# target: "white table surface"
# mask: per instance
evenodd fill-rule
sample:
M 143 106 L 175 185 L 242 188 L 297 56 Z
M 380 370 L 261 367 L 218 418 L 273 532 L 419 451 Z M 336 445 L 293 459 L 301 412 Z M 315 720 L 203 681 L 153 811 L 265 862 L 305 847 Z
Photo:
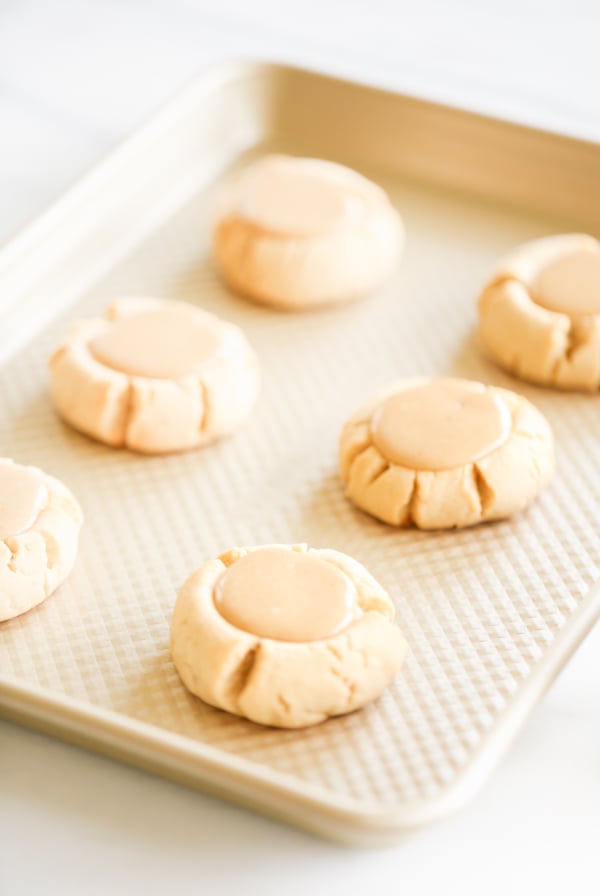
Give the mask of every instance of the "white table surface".
M 591 634 L 477 799 L 458 815 L 383 851 L 354 851 L 327 844 L 263 818 L 13 726 L 0 722 L 0 895 L 28 894 L 247 893 L 365 893 L 371 890 L 415 894 L 598 894 L 600 887 L 600 626 Z M 246 0 L 72 0 L 4 0 L 0 5 L 0 239 L 5 239 L 102 155 L 182 83 L 213 60 L 240 56 L 284 59 L 328 69 L 475 108 L 600 139 L 600 8 L 596 2 L 507 0 L 501 3 L 385 0 Z

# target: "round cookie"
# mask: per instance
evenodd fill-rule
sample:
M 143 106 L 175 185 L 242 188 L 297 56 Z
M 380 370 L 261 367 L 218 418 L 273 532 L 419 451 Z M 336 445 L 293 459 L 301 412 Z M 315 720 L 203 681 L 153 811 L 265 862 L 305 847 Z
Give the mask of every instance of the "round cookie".
M 189 690 L 209 704 L 258 723 L 285 728 L 298 728 L 318 723 L 329 717 L 349 713 L 376 698 L 398 673 L 406 653 L 406 642 L 398 627 L 393 624 L 394 608 L 388 595 L 360 563 L 337 551 L 309 549 L 304 545 L 269 545 L 234 549 L 204 564 L 186 581 L 177 598 L 171 628 L 171 653 L 180 677 Z
M 187 303 L 143 298 L 125 298 L 108 306 L 105 317 L 86 321 L 75 326 L 50 361 L 50 385 L 53 402 L 59 415 L 76 429 L 110 446 L 125 447 L 140 452 L 157 454 L 190 449 L 206 444 L 235 430 L 246 420 L 257 398 L 259 382 L 258 361 L 244 334 L 238 327 Z
M 388 278 L 398 260 L 403 242 L 403 229 L 400 217 L 381 188 L 351 169 L 329 161 L 275 155 L 265 157 L 252 164 L 231 181 L 221 197 L 213 240 L 215 261 L 225 282 L 235 291 L 259 303 L 285 309 L 301 309 L 347 301 L 372 292 Z
M 493 360 L 515 376 L 534 383 L 566 389 L 596 391 L 600 386 L 600 243 L 594 237 L 583 234 L 566 234 L 538 239 L 520 246 L 503 261 L 484 289 L 479 299 L 480 334 L 482 343 Z
M 83 519 L 80 507 L 71 493 L 61 482 L 34 467 L 19 465 L 8 459 L 0 458 L 0 622 L 13 618 L 38 605 L 57 589 L 71 572 L 76 556 L 79 533 Z
M 349 419 L 341 433 L 339 454 L 341 474 L 346 486 L 346 494 L 357 506 L 386 523 L 397 526 L 414 525 L 423 529 L 465 527 L 485 521 L 508 517 L 526 507 L 551 478 L 554 467 L 553 435 L 547 421 L 531 403 L 513 392 L 471 381 L 451 378 L 405 380 L 394 384 L 376 396 Z

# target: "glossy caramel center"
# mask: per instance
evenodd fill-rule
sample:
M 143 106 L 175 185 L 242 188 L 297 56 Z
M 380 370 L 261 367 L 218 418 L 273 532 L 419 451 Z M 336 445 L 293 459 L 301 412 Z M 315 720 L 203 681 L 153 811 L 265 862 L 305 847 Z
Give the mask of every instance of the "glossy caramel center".
M 210 315 L 196 309 L 186 312 L 176 308 L 148 311 L 121 318 L 111 323 L 97 336 L 91 340 L 89 348 L 93 356 L 102 364 L 115 370 L 134 376 L 153 378 L 176 378 L 198 373 L 204 364 L 213 357 L 221 345 L 223 337 L 221 323 Z
M 276 233 L 307 236 L 328 231 L 341 222 L 349 213 L 362 207 L 362 198 L 356 184 L 344 176 L 344 172 L 329 163 L 311 159 L 297 159 L 277 156 L 261 160 L 245 172 L 240 181 L 240 191 L 237 210 L 241 216 L 254 222 L 266 230 Z
M 355 587 L 348 577 L 333 565 L 311 554 L 278 547 L 269 547 L 252 551 L 229 567 L 217 584 L 214 598 L 217 609 L 226 620 L 236 627 L 260 637 L 291 642 L 307 642 L 327 638 L 343 630 L 357 615 Z
M 562 256 L 544 267 L 540 272 L 531 287 L 531 295 L 536 303 L 550 310 L 572 315 L 600 314 L 600 250 L 589 247 Z
M 47 500 L 47 492 L 46 487 L 40 475 L 25 467 L 5 461 L 0 460 L 0 541 L 20 534 L 31 528 Z
M 398 391 L 379 406 L 372 417 L 371 428 L 373 443 L 388 461 L 415 470 L 441 471 L 461 466 L 477 460 L 494 450 L 505 440 L 510 432 L 511 421 L 508 409 L 498 396 L 481 384 L 460 379 L 442 378 Z

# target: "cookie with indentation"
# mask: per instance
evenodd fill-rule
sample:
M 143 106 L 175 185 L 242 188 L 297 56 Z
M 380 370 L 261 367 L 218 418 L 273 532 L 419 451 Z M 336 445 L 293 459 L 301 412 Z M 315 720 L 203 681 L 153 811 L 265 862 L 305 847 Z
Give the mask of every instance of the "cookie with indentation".
M 104 317 L 86 321 L 73 327 L 62 346 L 54 354 L 50 363 L 50 385 L 53 402 L 59 415 L 74 428 L 110 446 L 128 448 L 139 452 L 158 454 L 190 449 L 202 446 L 234 431 L 247 419 L 257 398 L 259 381 L 258 361 L 241 328 L 187 303 L 143 298 L 125 298 L 109 306 Z
M 485 348 L 494 361 L 517 377 L 542 385 L 568 389 L 595 391 L 600 387 L 600 242 L 591 236 L 583 234 L 566 234 L 534 240 L 519 247 L 502 262 L 484 289 L 479 300 L 480 338 Z
M 381 188 L 355 171 L 330 161 L 273 154 L 258 160 L 232 179 L 223 193 L 217 210 L 213 241 L 216 264 L 224 280 L 234 291 L 262 304 L 285 309 L 301 309 L 347 301 L 370 293 L 384 283 L 398 262 L 403 242 L 403 228 L 400 217 Z
M 0 622 L 16 617 L 41 603 L 57 589 L 71 572 L 76 559 L 78 539 L 83 517 L 79 505 L 70 491 L 58 480 L 35 467 L 16 464 L 10 459 L 0 458 Z
M 261 724 L 286 728 L 305 727 L 354 710 L 376 698 L 393 680 L 402 666 L 407 648 L 402 632 L 393 623 L 394 607 L 387 593 L 359 562 L 337 551 L 309 549 L 304 545 L 271 545 L 233 549 L 204 564 L 186 581 L 177 598 L 171 628 L 171 653 L 184 686 L 207 703 Z
M 550 480 L 554 469 L 553 434 L 545 418 L 529 401 L 513 392 L 472 381 L 452 378 L 406 380 L 394 384 L 376 396 L 350 418 L 341 432 L 339 455 L 341 473 L 348 497 L 359 507 L 380 520 L 395 526 L 416 526 L 423 529 L 466 527 L 485 521 L 508 517 L 525 508 Z

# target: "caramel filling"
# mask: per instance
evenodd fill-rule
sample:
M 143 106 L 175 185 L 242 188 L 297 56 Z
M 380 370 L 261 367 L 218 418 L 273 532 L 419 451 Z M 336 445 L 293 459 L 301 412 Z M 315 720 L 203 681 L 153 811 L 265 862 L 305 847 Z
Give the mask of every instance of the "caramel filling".
M 235 627 L 260 637 L 290 642 L 308 642 L 330 637 L 344 629 L 358 615 L 355 587 L 348 577 L 333 565 L 311 554 L 303 553 L 280 547 L 270 547 L 253 551 L 230 566 L 217 583 L 214 597 L 215 605 L 222 616 Z
M 434 380 L 396 393 L 376 409 L 371 422 L 372 439 L 375 446 L 388 461 L 415 470 L 441 471 L 458 467 L 478 460 L 498 447 L 510 434 L 511 420 L 508 409 L 498 396 L 481 384 L 464 380 L 447 378 Z
M 363 200 L 356 186 L 345 181 L 338 171 L 320 160 L 274 157 L 262 160 L 247 171 L 241 178 L 237 211 L 244 218 L 254 222 L 266 230 L 278 233 L 307 236 L 325 232 L 335 227 L 354 209 L 359 209 L 363 204 Z
M 549 310 L 572 315 L 600 314 L 600 251 L 589 248 L 583 248 L 559 258 L 547 265 L 540 271 L 531 288 L 532 297 L 537 304 Z
M 175 308 L 164 308 L 135 314 L 112 322 L 90 342 L 89 347 L 92 354 L 100 363 L 115 370 L 134 376 L 153 378 L 175 378 L 198 373 L 204 364 L 214 356 L 222 343 L 222 329 L 218 320 L 209 315 L 195 309 L 188 313 Z
M 47 501 L 47 490 L 40 475 L 29 469 L 6 461 L 0 461 L 0 540 L 4 540 L 22 533 L 30 529 Z

